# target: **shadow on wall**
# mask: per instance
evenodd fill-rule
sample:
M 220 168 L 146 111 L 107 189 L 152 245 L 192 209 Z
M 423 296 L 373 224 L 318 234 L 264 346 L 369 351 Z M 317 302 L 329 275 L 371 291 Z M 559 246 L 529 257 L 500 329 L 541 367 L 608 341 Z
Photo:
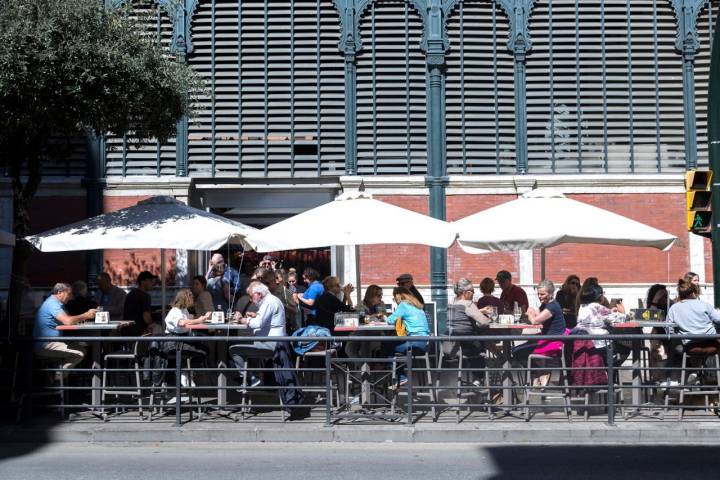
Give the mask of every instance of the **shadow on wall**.
M 128 252 L 125 260 L 118 262 L 112 262 L 106 258 L 104 261 L 104 271 L 108 273 L 114 285 L 125 286 L 135 285 L 137 276 L 142 271 L 146 270 L 155 275 L 160 276 L 160 260 L 159 255 L 139 255 L 135 252 Z M 176 273 L 176 258 L 174 254 L 168 254 L 165 260 L 169 263 L 166 273 L 166 285 L 175 285 Z

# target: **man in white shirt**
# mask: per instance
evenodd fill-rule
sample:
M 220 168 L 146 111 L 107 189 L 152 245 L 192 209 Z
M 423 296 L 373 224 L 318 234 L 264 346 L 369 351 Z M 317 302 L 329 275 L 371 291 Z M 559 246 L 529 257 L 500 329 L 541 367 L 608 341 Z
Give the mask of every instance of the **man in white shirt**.
M 247 312 L 247 317 L 239 317 L 239 312 L 236 312 L 236 318 L 240 324 L 246 324 L 253 329 L 253 335 L 261 337 L 281 337 L 286 335 L 285 324 L 285 309 L 280 299 L 271 294 L 267 286 L 258 281 L 253 281 L 248 287 L 247 292 L 251 299 L 258 307 L 257 313 Z M 256 341 L 252 343 L 241 343 L 230 346 L 229 353 L 241 375 L 245 376 L 246 358 L 271 358 L 277 342 L 269 341 Z M 253 375 L 247 382 L 248 387 L 255 387 L 261 384 L 261 380 Z

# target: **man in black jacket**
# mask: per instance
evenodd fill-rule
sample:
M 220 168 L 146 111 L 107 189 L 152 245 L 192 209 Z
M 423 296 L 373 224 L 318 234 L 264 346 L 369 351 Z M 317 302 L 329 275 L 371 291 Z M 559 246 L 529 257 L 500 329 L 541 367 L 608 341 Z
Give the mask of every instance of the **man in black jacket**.
M 400 287 L 404 287 L 408 289 L 412 294 L 420 303 L 424 305 L 425 301 L 420 293 L 416 288 L 414 284 L 413 277 L 410 273 L 404 273 L 396 278 L 397 285 Z

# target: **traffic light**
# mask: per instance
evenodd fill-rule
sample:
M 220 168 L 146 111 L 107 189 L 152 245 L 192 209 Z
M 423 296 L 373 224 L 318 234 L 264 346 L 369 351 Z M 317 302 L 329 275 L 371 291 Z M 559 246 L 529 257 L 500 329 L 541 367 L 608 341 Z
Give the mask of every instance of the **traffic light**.
M 685 179 L 687 214 L 687 223 L 688 231 L 702 236 L 711 237 L 711 224 L 712 220 L 711 199 L 711 191 L 712 171 L 708 170 L 695 170 L 686 172 Z

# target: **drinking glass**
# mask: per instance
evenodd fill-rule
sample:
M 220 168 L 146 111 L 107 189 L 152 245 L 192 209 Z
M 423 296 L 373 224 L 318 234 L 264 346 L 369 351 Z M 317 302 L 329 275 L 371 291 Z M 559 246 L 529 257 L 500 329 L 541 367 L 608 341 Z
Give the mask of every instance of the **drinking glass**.
M 498 311 L 496 306 L 490 306 L 490 310 L 489 315 L 490 318 L 492 323 L 497 323 L 498 317 Z

